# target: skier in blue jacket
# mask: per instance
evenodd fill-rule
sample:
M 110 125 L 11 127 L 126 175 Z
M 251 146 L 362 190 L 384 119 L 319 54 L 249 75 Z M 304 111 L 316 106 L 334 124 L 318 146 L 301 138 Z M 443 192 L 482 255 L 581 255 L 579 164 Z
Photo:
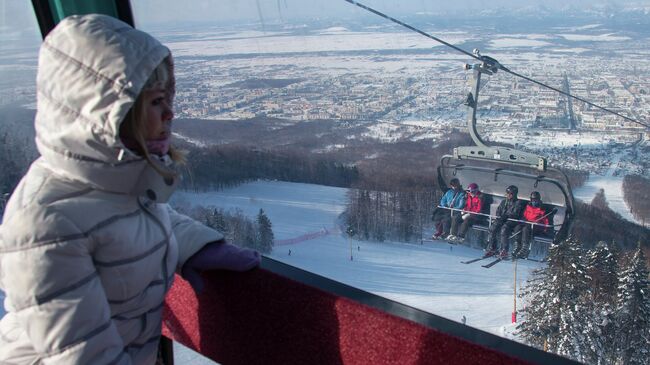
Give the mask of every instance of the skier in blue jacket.
M 457 232 L 455 232 L 456 225 L 451 225 L 452 218 L 457 220 L 460 215 L 460 211 L 465 207 L 466 201 L 466 194 L 461 185 L 458 179 L 455 178 L 450 180 L 450 189 L 445 193 L 441 199 L 439 206 L 434 209 L 432 219 L 435 223 L 437 230 L 432 239 L 444 238 L 450 236 L 455 236 Z M 451 227 L 452 232 L 449 231 Z

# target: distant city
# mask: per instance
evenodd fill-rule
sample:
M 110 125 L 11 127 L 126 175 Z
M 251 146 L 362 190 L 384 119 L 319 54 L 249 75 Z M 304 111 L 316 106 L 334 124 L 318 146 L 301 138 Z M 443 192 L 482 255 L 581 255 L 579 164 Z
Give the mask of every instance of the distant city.
M 246 62 L 246 67 L 238 66 L 239 60 L 211 61 L 179 60 L 179 90 L 176 101 L 180 117 L 216 119 L 243 119 L 262 116 L 299 121 L 328 119 L 355 120 L 389 119 L 395 121 L 411 119 L 432 120 L 455 114 L 469 90 L 468 80 L 472 72 L 462 72 L 460 60 L 450 61 L 455 55 L 438 53 L 429 57 L 401 55 L 347 55 L 307 56 L 307 64 L 301 64 L 305 56 L 270 55 L 263 60 L 273 64 Z M 611 59 L 601 56 L 564 55 L 560 57 L 543 55 L 517 60 L 514 68 L 517 72 L 638 120 L 647 121 L 650 114 L 650 79 L 644 76 L 650 63 L 647 59 Z M 568 128 L 572 120 L 580 129 L 645 131 L 645 127 L 574 100 L 570 104 L 567 97 L 524 80 L 518 80 L 506 73 L 482 78 L 487 85 L 480 92 L 480 110 L 497 126 L 523 126 L 553 128 Z M 399 69 L 377 67 L 374 63 L 403 63 Z M 315 65 L 315 58 L 323 61 L 322 66 Z M 367 62 L 367 70 L 363 69 L 363 62 Z
M 238 34 L 198 35 L 171 45 L 177 55 L 179 75 L 177 105 L 179 118 L 234 120 L 265 117 L 292 121 L 339 120 L 370 123 L 368 135 L 386 143 L 402 139 L 438 139 L 453 128 L 463 129 L 466 124 L 467 109 L 463 104 L 470 89 L 471 71 L 463 71 L 463 64 L 471 60 L 416 34 L 391 31 L 351 31 L 342 27 L 330 27 L 301 37 L 288 32 L 247 35 L 245 48 Z M 597 173 L 618 175 L 648 173 L 647 149 L 635 150 L 647 145 L 650 134 L 647 128 L 524 80 L 500 72 L 491 76 L 484 76 L 479 101 L 479 129 L 488 139 L 543 153 L 554 164 Z M 618 33 L 590 24 L 585 26 L 556 30 L 558 34 L 500 34 L 480 36 L 488 54 L 516 72 L 645 123 L 650 119 L 650 80 L 644 76 L 650 68 L 650 42 L 646 37 L 635 38 L 629 33 Z M 477 37 L 465 30 L 440 32 L 445 36 L 460 43 L 479 44 Z M 216 50 L 204 37 L 219 45 Z M 345 148 L 343 143 L 332 148 Z

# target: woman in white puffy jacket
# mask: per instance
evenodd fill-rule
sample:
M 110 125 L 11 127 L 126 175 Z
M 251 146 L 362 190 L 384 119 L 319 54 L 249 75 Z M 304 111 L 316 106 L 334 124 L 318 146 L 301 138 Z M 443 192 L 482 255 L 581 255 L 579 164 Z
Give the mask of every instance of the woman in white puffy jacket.
M 37 83 L 36 143 L 41 156 L 33 163 L 8 202 L 0 232 L 0 288 L 6 292 L 5 306 L 7 313 L 0 323 L 0 364 L 154 364 L 160 337 L 163 301 L 177 271 L 199 291 L 201 287 L 200 271 L 211 269 L 247 270 L 259 265 L 259 253 L 224 243 L 222 234 L 174 211 L 165 203 L 179 181 L 175 168 L 183 156 L 170 145 L 174 80 L 170 51 L 149 35 L 113 18 L 100 15 L 66 17 L 45 39 L 40 50 Z

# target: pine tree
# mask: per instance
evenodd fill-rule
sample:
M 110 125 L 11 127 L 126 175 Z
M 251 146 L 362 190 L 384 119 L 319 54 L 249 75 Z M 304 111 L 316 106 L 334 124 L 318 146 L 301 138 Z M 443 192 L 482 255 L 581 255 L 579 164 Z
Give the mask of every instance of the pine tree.
M 586 304 L 591 316 L 586 324 L 584 333 L 588 347 L 584 349 L 583 361 L 588 363 L 601 364 L 613 363 L 616 351 L 616 325 L 613 306 L 616 300 L 617 280 L 617 262 L 616 251 L 612 251 L 606 243 L 601 241 L 589 252 L 587 260 L 587 272 L 590 278 L 591 296 Z
M 270 253 L 272 249 L 274 242 L 274 234 L 272 228 L 272 224 L 270 220 L 261 208 L 257 216 L 258 234 L 258 248 L 260 252 L 266 253 Z
M 370 238 L 371 210 L 371 205 L 370 194 L 368 190 L 363 190 L 360 196 L 360 200 L 359 204 L 360 210 L 359 228 L 358 232 L 362 235 L 363 239 L 367 240 Z
M 523 322 L 517 327 L 518 332 L 525 341 L 534 346 L 571 357 L 578 360 L 583 359 L 586 338 L 583 334 L 589 315 L 585 295 L 588 291 L 588 280 L 585 268 L 582 262 L 582 250 L 578 242 L 570 238 L 550 247 L 547 266 L 535 271 L 521 295 L 527 299 L 527 304 L 522 311 Z
M 584 263 L 584 252 L 577 241 L 570 239 L 565 242 L 565 246 L 559 257 L 554 257 L 558 276 L 562 279 L 557 283 L 561 286 L 558 297 L 560 304 L 560 335 L 557 342 L 557 353 L 573 358 L 579 361 L 584 361 L 585 350 L 590 346 L 585 333 L 590 325 L 591 316 L 589 303 L 591 303 L 591 295 L 589 287 L 589 278 Z
M 214 228 L 221 232 L 223 232 L 227 231 L 227 226 L 225 218 L 223 212 L 220 210 L 215 209 L 213 213 L 214 215 Z
M 596 194 L 592 200 L 591 205 L 599 208 L 602 209 L 608 210 L 609 208 L 609 204 L 606 198 L 604 189 L 601 188 Z
M 207 214 L 205 223 L 210 227 L 224 234 L 227 230 L 227 225 L 222 211 L 216 208 L 214 208 Z
M 249 248 L 258 249 L 257 244 L 257 239 L 256 241 L 257 236 L 255 227 L 252 221 L 246 219 L 243 225 L 243 246 Z
M 625 364 L 646 364 L 650 356 L 650 283 L 648 278 L 649 274 L 644 253 L 639 245 L 627 268 L 622 272 L 620 276 L 617 300 L 617 307 L 618 341 L 617 345 L 619 362 Z
M 355 237 L 358 232 L 358 200 L 356 197 L 359 191 L 355 189 L 350 189 L 347 193 L 348 205 L 347 210 L 345 214 L 346 228 L 346 233 L 351 237 Z
M 230 213 L 229 217 L 227 218 L 228 222 L 229 232 L 231 237 L 226 238 L 232 243 L 241 246 L 246 246 L 247 235 L 246 228 L 247 218 L 243 214 L 243 212 L 239 209 L 235 209 L 235 211 Z
M 610 250 L 610 246 L 605 242 L 602 241 L 597 244 L 595 248 L 589 251 L 587 262 L 587 271 L 591 279 L 592 295 L 593 302 L 604 302 L 613 304 L 615 301 L 618 283 L 617 270 L 617 262 L 616 251 Z
M 549 339 L 557 337 L 558 329 L 556 317 L 559 310 L 553 300 L 554 292 L 548 284 L 552 282 L 551 272 L 547 267 L 535 270 L 530 276 L 526 285 L 522 290 L 519 296 L 524 298 L 526 304 L 520 311 L 520 316 L 523 320 L 517 327 L 518 335 L 528 344 L 540 348 L 546 348 Z

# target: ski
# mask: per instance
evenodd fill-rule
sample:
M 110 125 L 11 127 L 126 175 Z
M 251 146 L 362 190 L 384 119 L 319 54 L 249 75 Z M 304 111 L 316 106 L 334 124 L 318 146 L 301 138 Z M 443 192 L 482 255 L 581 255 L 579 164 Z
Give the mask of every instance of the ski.
M 460 242 L 450 240 L 442 239 L 444 238 L 441 238 L 437 239 L 422 239 L 419 241 L 424 242 L 438 242 L 451 244 L 455 245 L 459 243 Z
M 449 242 L 442 239 L 423 239 L 419 241 L 424 242 L 435 242 L 433 243 L 440 242 Z
M 533 258 L 518 258 L 518 260 L 523 260 L 537 262 L 544 262 L 544 260 L 537 259 Z
M 462 264 L 468 264 L 473 263 L 478 261 L 483 260 L 489 257 L 493 257 L 491 256 L 484 256 L 482 257 L 481 257 L 473 259 L 466 261 L 461 261 Z
M 487 264 L 483 265 L 481 266 L 485 268 L 490 268 L 500 262 L 509 258 L 506 257 L 504 258 L 499 258 Z

